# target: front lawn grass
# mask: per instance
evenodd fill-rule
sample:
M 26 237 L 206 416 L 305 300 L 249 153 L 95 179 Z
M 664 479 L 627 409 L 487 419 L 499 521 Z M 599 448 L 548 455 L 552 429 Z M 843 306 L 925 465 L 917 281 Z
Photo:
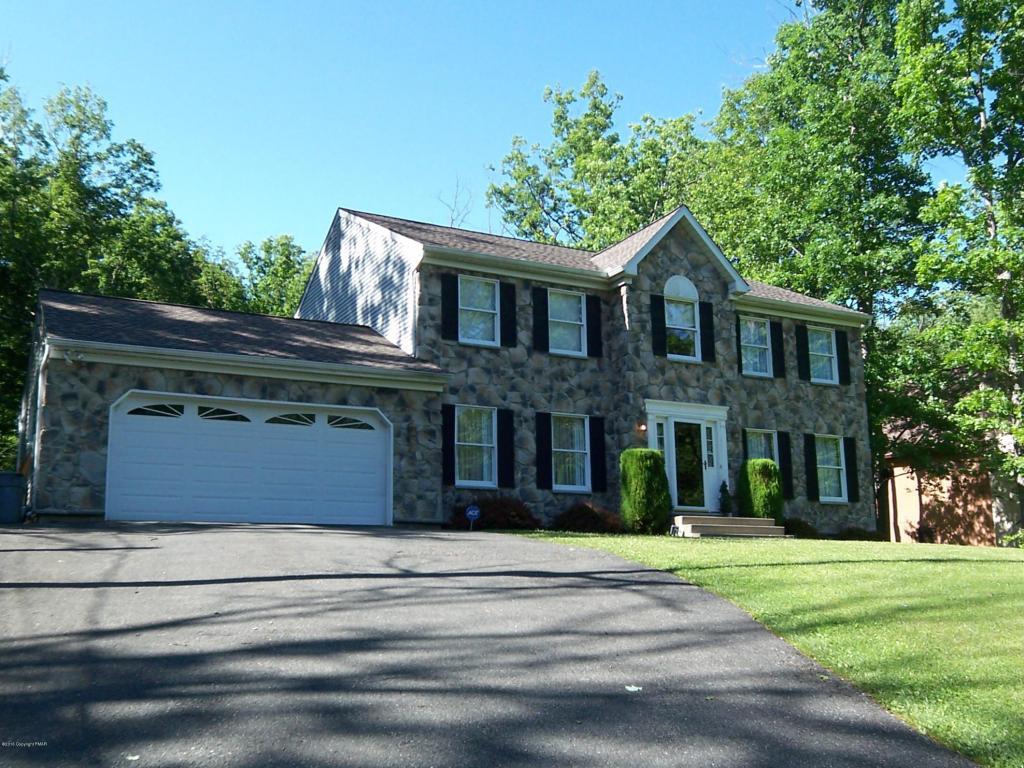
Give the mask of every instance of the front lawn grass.
M 1024 551 L 935 545 L 909 545 L 853 541 L 703 539 L 551 533 L 534 533 L 539 538 L 572 546 L 597 548 L 676 575 L 732 601 L 791 644 L 861 688 L 893 712 L 932 737 L 985 765 L 1019 768 L 1024 765 Z

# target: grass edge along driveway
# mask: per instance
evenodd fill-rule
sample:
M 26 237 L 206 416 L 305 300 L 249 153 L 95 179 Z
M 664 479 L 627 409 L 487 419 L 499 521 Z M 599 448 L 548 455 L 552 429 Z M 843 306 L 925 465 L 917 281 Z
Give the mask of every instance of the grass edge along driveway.
M 1024 554 L 1023 550 L 852 541 L 703 539 L 537 532 L 529 536 L 570 546 L 596 548 L 674 574 L 733 602 L 802 652 L 847 679 L 910 724 L 944 744 L 985 765 L 1012 768 L 1024 767 Z

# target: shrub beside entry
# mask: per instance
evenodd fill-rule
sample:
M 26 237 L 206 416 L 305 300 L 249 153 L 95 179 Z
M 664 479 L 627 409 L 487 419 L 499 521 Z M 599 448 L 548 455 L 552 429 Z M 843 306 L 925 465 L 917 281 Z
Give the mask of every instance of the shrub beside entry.
M 769 459 L 751 459 L 744 462 L 740 470 L 737 486 L 737 501 L 742 515 L 764 518 L 773 518 L 780 526 L 784 521 L 783 515 L 784 509 L 780 472 L 775 462 Z
M 627 529 L 634 532 L 663 534 L 667 532 L 671 510 L 671 501 L 663 456 L 656 449 L 632 448 L 622 452 L 620 456 L 621 503 L 622 518 Z
M 623 529 L 622 519 L 615 513 L 586 500 L 575 504 L 557 516 L 550 526 L 552 530 L 591 533 L 620 533 Z

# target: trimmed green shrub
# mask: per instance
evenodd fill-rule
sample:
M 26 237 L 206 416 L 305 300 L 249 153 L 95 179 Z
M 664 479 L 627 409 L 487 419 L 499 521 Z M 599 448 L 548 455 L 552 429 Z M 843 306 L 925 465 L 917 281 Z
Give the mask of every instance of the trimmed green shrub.
M 854 541 L 887 541 L 887 536 L 882 532 L 872 531 L 856 526 L 850 526 L 842 530 L 834 536 L 837 540 Z M 934 543 L 934 532 L 931 533 L 932 540 L 923 542 L 918 538 L 919 543 Z
M 480 507 L 480 517 L 473 524 L 473 529 L 538 529 L 542 527 L 540 521 L 523 501 L 515 497 L 495 496 L 475 499 L 473 503 Z M 469 530 L 470 522 L 465 515 L 466 508 L 470 505 L 458 505 L 454 508 L 449 527 Z
M 633 532 L 665 534 L 668 530 L 671 507 L 671 500 L 663 456 L 656 449 L 630 448 L 620 454 L 620 471 L 622 516 L 626 529 Z
M 562 531 L 592 533 L 620 533 L 623 529 L 622 519 L 614 512 L 588 501 L 584 501 L 575 504 L 561 513 L 555 518 L 550 526 L 552 530 Z
M 785 518 L 784 523 L 785 531 L 786 535 L 793 536 L 797 538 L 804 538 L 815 539 L 820 538 L 820 534 L 815 526 L 808 522 L 800 518 Z
M 737 486 L 737 500 L 741 514 L 753 517 L 774 518 L 777 523 L 782 524 L 784 509 L 780 472 L 775 462 L 769 459 L 752 459 L 744 462 L 741 466 Z

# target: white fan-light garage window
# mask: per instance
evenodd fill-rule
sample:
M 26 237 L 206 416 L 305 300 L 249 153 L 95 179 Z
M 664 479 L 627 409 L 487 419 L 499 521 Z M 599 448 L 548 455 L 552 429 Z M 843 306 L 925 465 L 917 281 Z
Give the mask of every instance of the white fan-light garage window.
M 136 407 L 128 412 L 129 415 L 142 416 L 171 417 L 181 417 L 184 412 L 184 406 L 180 404 L 162 404 L 158 403 Z
M 228 409 L 216 407 L 199 406 L 198 410 L 198 414 L 200 418 L 208 420 L 223 421 L 248 422 L 251 420 L 242 414 Z
M 289 414 L 283 414 L 271 417 L 265 420 L 267 424 L 310 426 L 315 423 L 315 414 L 309 413 L 291 413 Z
M 334 428 L 347 429 L 370 430 L 375 429 L 372 425 L 362 420 L 353 417 L 336 415 L 328 416 L 328 426 Z

